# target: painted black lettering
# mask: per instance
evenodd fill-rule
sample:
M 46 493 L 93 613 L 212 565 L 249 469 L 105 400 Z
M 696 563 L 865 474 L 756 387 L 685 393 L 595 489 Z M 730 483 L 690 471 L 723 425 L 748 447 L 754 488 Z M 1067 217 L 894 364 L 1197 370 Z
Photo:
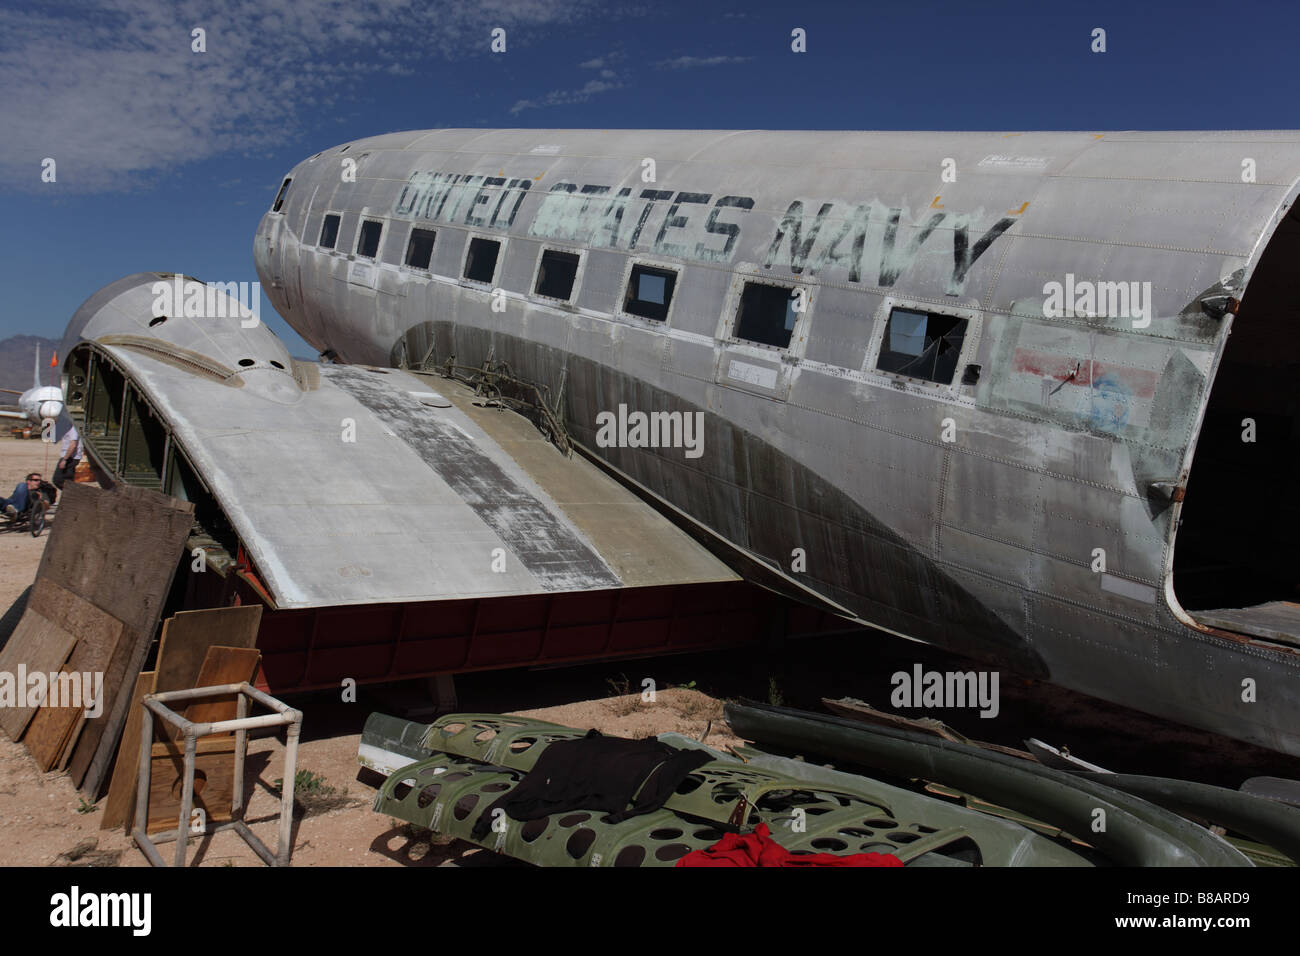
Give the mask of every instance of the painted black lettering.
M 421 189 L 415 185 L 416 173 L 412 173 L 404 185 L 395 209 L 396 214 L 401 215 L 410 214 L 421 197 Z
M 703 241 L 696 244 L 694 257 L 704 259 L 727 260 L 740 234 L 739 224 L 728 222 L 718 223 L 718 217 L 722 209 L 732 207 L 748 210 L 754 207 L 754 198 L 739 196 L 723 196 L 717 201 L 706 222 L 705 229 L 707 233 L 727 236 L 726 242 L 720 250 L 708 250 Z
M 597 231 L 598 235 L 593 238 L 593 243 L 611 248 L 617 247 L 624 212 L 627 205 L 627 197 L 631 195 L 632 190 L 629 186 L 619 190 L 616 197 L 612 198 L 601 214 L 601 222 Z M 602 232 L 608 234 L 607 240 L 599 242 L 595 241 Z
M 847 255 L 839 250 L 841 243 L 852 233 L 853 239 L 851 252 L 847 254 L 850 262 L 848 281 L 861 282 L 861 264 L 870 217 L 870 205 L 860 203 L 844 221 L 840 229 L 828 247 L 823 258 L 826 267 L 838 266 Z M 809 275 L 815 275 L 817 270 L 815 265 Z
M 679 192 L 674 203 L 670 207 L 667 215 L 656 237 L 653 248 L 656 252 L 667 255 L 680 256 L 685 256 L 687 251 L 685 246 L 664 241 L 668 228 L 682 228 L 686 226 L 689 220 L 689 216 L 678 216 L 682 203 L 707 204 L 711 198 L 710 194 Z
M 954 260 L 953 279 L 954 283 L 960 283 L 964 280 L 969 269 L 988 248 L 992 242 L 1013 225 L 1015 220 L 1011 218 L 1003 218 L 996 223 L 976 242 L 973 250 L 968 251 L 968 234 L 967 225 L 963 222 L 954 230 Z
M 465 224 L 473 226 L 482 226 L 485 218 L 474 215 L 477 206 L 488 202 L 492 195 L 492 189 L 505 183 L 503 177 L 487 177 L 483 179 L 482 184 L 471 200 L 465 218 Z
M 795 274 L 801 273 L 824 220 L 833 207 L 833 203 L 823 203 L 806 238 L 801 241 L 803 222 L 803 205 L 801 201 L 796 200 L 791 203 L 774 236 L 765 263 L 765 268 L 772 268 L 781 245 L 788 233 L 790 237 L 790 270 Z
M 513 224 L 517 213 L 533 182 L 527 179 L 516 180 L 517 186 L 518 196 L 504 225 L 508 227 Z
M 896 242 L 897 228 L 902 210 L 894 207 L 890 212 L 882 249 L 878 285 L 882 287 L 892 286 L 906 266 L 910 264 L 922 245 L 929 237 L 933 231 L 946 217 L 946 213 L 935 213 L 911 240 L 901 255 L 896 250 Z
M 503 207 L 509 198 L 513 189 L 519 184 L 520 180 L 512 179 L 504 180 L 503 187 L 500 191 L 498 199 L 489 220 L 489 226 L 497 226 L 499 216 Z
M 442 217 L 443 209 L 449 199 L 455 191 L 455 186 L 460 182 L 470 177 L 456 174 L 440 175 L 440 187 L 430 196 L 430 205 L 435 198 L 439 199 L 436 209 L 426 213 L 426 218 L 438 219 Z M 449 211 L 449 215 L 454 215 L 454 203 L 453 208 Z
M 446 211 L 446 221 L 453 223 L 460 214 L 460 210 L 468 203 L 471 210 L 473 206 L 473 201 L 476 191 L 469 188 L 481 184 L 485 177 L 471 174 L 461 177 L 461 182 L 449 191 L 455 198 L 453 205 Z
M 642 230 L 656 201 L 669 199 L 675 194 L 670 190 L 659 190 L 647 189 L 641 191 L 640 198 L 649 200 L 644 207 L 628 244 L 628 248 L 635 248 Z

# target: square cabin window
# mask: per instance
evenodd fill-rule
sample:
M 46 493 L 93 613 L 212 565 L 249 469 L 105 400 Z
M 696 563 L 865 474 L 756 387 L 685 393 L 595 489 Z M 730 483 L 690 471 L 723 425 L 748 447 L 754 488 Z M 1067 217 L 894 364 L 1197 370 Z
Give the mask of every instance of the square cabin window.
M 571 298 L 579 263 L 579 255 L 549 250 L 545 250 L 542 255 L 538 271 L 535 293 L 542 296 L 567 301 Z
M 634 265 L 631 272 L 625 296 L 624 307 L 625 312 L 658 321 L 666 321 L 677 277 L 675 271 L 639 265 Z
M 419 229 L 412 229 L 409 239 L 404 261 L 406 265 L 416 269 L 427 271 L 430 266 L 436 233 L 434 231 Z
M 373 259 L 377 257 L 382 229 L 382 223 L 368 220 L 362 223 L 356 250 L 357 255 Z
M 741 296 L 734 333 L 736 338 L 783 349 L 788 347 L 799 313 L 795 311 L 796 294 L 794 288 L 754 282 L 746 282 Z
M 334 249 L 336 245 L 339 231 L 341 217 L 337 214 L 327 214 L 324 218 L 318 245 L 325 249 Z
M 473 281 L 492 283 L 500 250 L 500 242 L 482 238 L 474 238 L 470 240 L 464 271 L 464 277 Z
M 969 321 L 965 318 L 896 307 L 891 310 L 877 365 L 879 370 L 951 385 Z

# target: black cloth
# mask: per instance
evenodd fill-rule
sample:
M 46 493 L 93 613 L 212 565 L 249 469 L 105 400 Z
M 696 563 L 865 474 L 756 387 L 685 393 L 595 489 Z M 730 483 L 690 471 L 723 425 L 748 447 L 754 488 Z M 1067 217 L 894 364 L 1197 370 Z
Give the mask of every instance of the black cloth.
M 532 820 L 567 811 L 584 809 L 607 812 L 604 822 L 612 823 L 659 809 L 689 773 L 714 758 L 707 751 L 691 749 L 679 750 L 652 738 L 637 740 L 605 737 L 593 729 L 583 738 L 550 743 L 522 782 L 496 800 L 477 819 L 471 835 L 479 841 L 488 833 L 495 809 L 502 809 L 514 820 Z

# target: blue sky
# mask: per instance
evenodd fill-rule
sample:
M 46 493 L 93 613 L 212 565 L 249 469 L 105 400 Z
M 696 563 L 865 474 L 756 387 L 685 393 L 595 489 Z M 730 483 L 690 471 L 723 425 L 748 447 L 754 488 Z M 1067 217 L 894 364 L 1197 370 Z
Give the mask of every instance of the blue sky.
M 0 207 L 5 227 L 0 338 L 23 333 L 59 338 L 75 307 L 101 286 L 133 271 L 180 271 L 214 281 L 256 281 L 251 249 L 254 230 L 288 168 L 311 153 L 352 139 L 400 129 L 459 127 L 882 129 L 1153 129 L 1296 128 L 1297 88 L 1293 46 L 1300 14 L 1284 3 L 1074 3 L 1068 2 L 664 3 L 504 0 L 470 3 L 398 0 L 224 0 L 220 3 L 101 0 L 0 6 Z M 299 356 L 313 355 L 263 300 L 263 316 Z M 506 53 L 490 52 L 491 31 L 506 29 Z M 791 52 L 791 30 L 806 30 L 807 53 Z M 55 158 L 57 182 L 41 182 L 43 158 Z M 206 53 L 192 52 L 192 28 L 205 29 Z M 1092 53 L 1092 31 L 1106 30 L 1106 52 Z

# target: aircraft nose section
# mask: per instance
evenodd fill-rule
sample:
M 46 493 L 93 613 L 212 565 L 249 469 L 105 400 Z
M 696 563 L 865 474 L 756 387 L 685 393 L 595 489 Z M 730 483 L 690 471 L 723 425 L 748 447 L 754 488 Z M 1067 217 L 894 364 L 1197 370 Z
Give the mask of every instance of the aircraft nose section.
M 57 419 L 63 410 L 63 402 L 54 400 L 47 400 L 40 403 L 38 411 L 39 416 L 42 420 L 47 419 Z
M 269 222 L 270 214 L 265 214 L 261 220 L 257 229 L 254 240 L 254 261 L 259 280 L 264 288 L 270 288 L 273 275 L 271 267 L 271 228 Z

